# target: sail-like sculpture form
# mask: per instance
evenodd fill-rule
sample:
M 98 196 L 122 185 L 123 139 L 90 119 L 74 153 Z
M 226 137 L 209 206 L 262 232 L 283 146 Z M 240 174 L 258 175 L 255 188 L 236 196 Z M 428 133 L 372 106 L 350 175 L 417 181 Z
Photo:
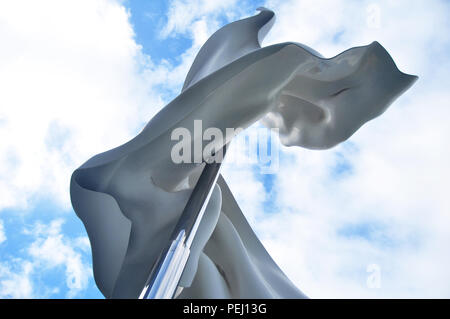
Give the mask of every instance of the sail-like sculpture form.
M 144 286 L 158 255 L 166 245 L 204 165 L 197 163 L 176 164 L 171 159 L 171 150 L 175 143 L 170 137 L 174 129 L 182 127 L 194 133 L 194 120 L 201 120 L 204 129 L 214 127 L 225 133 L 226 128 L 247 128 L 258 120 L 270 128 L 279 128 L 281 142 L 286 145 L 318 149 L 329 148 L 349 138 L 361 125 L 383 113 L 394 100 L 412 85 L 416 77 L 400 72 L 385 49 L 376 42 L 366 46 L 352 48 L 328 59 L 302 44 L 290 42 L 261 47 L 261 41 L 274 22 L 274 12 L 263 8 L 258 15 L 226 25 L 211 36 L 199 52 L 187 76 L 181 93 L 158 113 L 135 138 L 116 148 L 94 156 L 73 172 L 71 183 L 71 199 L 75 211 L 86 227 L 92 249 L 94 276 L 98 287 L 106 298 L 137 298 Z M 191 249 L 191 253 L 179 285 L 185 287 L 178 298 L 301 298 L 306 297 L 284 274 L 269 255 L 247 222 L 224 178 L 220 176 L 212 194 Z M 190 143 L 202 143 L 202 134 L 192 133 Z

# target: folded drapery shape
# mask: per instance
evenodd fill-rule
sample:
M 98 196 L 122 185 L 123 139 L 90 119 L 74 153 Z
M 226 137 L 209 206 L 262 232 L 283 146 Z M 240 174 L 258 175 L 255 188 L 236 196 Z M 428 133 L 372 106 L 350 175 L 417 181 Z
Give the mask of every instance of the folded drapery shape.
M 71 181 L 71 199 L 74 210 L 85 226 L 91 243 L 94 275 L 97 286 L 106 298 L 137 298 L 142 289 L 159 254 L 165 245 L 188 199 L 203 164 L 189 163 L 176 164 L 171 159 L 171 150 L 175 143 L 171 138 L 171 132 L 176 128 L 183 127 L 194 133 L 194 120 L 201 120 L 204 129 L 215 127 L 225 132 L 227 128 L 247 128 L 258 120 L 270 128 L 279 128 L 281 143 L 290 146 L 300 146 L 312 149 L 326 149 L 348 139 L 361 125 L 383 113 L 394 100 L 412 85 L 416 77 L 400 72 L 387 52 L 379 43 L 349 49 L 330 59 L 323 58 L 320 54 L 302 44 L 290 42 L 261 47 L 261 41 L 274 22 L 274 13 L 262 7 L 258 15 L 226 25 L 211 36 L 199 52 L 187 76 L 181 93 L 155 116 L 136 137 L 121 146 L 95 156 L 74 171 Z M 192 247 L 190 256 L 180 284 L 185 288 L 178 298 L 301 298 L 306 297 L 286 276 L 269 255 L 249 225 L 225 181 L 221 175 L 213 192 Z M 202 142 L 202 134 L 192 134 L 190 143 Z

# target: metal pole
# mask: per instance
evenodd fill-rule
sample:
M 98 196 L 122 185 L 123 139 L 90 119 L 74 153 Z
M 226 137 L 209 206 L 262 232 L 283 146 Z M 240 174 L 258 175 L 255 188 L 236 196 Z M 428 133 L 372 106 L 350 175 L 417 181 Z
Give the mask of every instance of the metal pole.
M 171 236 L 169 244 L 162 252 L 154 265 L 149 277 L 138 299 L 170 299 L 175 297 L 180 279 L 190 254 L 190 249 L 215 185 L 218 178 L 222 160 L 220 161 L 206 164 L 200 177 L 193 190 L 191 195 Z M 223 147 L 222 161 L 225 155 L 228 144 Z

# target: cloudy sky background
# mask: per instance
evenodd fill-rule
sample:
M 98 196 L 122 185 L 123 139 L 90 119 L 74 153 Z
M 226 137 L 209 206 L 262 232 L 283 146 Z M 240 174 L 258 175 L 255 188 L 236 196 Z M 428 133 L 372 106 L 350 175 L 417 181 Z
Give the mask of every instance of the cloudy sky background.
M 209 36 L 226 23 L 255 14 L 255 9 L 262 5 L 274 10 L 278 19 L 263 45 L 287 41 L 302 42 L 329 58 L 346 49 L 379 41 L 391 54 L 400 70 L 421 78 L 379 118 L 365 125 L 346 142 L 330 150 L 320 151 L 280 147 L 280 168 L 274 175 L 262 174 L 258 165 L 227 165 L 224 173 L 245 214 L 269 252 L 294 283 L 310 297 L 356 298 L 375 297 L 450 297 L 450 198 L 449 139 L 450 99 L 449 60 L 450 3 L 446 1 L 396 1 L 308 0 L 252 1 L 223 0 L 183 1 L 55 0 L 31 1 L 0 1 L 0 298 L 102 298 L 92 278 L 90 247 L 85 231 L 70 206 L 69 183 L 71 172 L 93 155 L 121 144 L 134 136 L 157 111 L 177 95 L 195 55 Z

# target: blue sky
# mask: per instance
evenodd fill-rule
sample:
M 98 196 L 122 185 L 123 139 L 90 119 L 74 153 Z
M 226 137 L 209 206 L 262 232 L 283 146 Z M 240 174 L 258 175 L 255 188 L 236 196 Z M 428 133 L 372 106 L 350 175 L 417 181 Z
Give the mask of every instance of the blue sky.
M 421 77 L 413 88 L 397 100 L 383 116 L 366 125 L 346 142 L 331 150 L 320 152 L 280 146 L 279 170 L 274 174 L 262 174 L 257 164 L 225 166 L 224 173 L 246 216 L 267 249 L 293 282 L 311 297 L 450 297 L 449 278 L 450 258 L 446 252 L 450 239 L 450 204 L 447 192 L 450 180 L 448 139 L 450 132 L 447 120 L 450 115 L 447 69 L 450 65 L 448 36 L 450 16 L 449 4 L 445 1 L 321 1 L 201 1 L 68 0 L 64 2 L 48 0 L 37 3 L 26 0 L 0 4 L 0 40 L 4 45 L 0 57 L 0 83 L 4 89 L 0 99 L 0 280 L 0 298 L 103 298 L 92 278 L 90 247 L 83 225 L 71 208 L 68 187 L 71 172 L 93 155 L 123 143 L 136 134 L 157 111 L 178 94 L 193 57 L 210 34 L 228 22 L 255 14 L 255 9 L 263 5 L 275 11 L 278 19 L 263 45 L 287 41 L 301 42 L 330 57 L 352 46 L 365 45 L 377 39 L 390 53 L 401 71 Z M 381 268 L 381 287 L 371 288 L 366 282 L 373 264 Z
M 134 28 L 136 42 L 142 45 L 142 52 L 152 57 L 153 60 L 158 63 L 164 59 L 174 63 L 179 63 L 179 55 L 191 46 L 192 41 L 186 37 L 168 38 L 162 39 L 159 35 L 159 31 L 167 22 L 167 14 L 169 2 L 165 1 L 126 1 L 125 4 L 130 11 L 131 15 L 130 21 Z

